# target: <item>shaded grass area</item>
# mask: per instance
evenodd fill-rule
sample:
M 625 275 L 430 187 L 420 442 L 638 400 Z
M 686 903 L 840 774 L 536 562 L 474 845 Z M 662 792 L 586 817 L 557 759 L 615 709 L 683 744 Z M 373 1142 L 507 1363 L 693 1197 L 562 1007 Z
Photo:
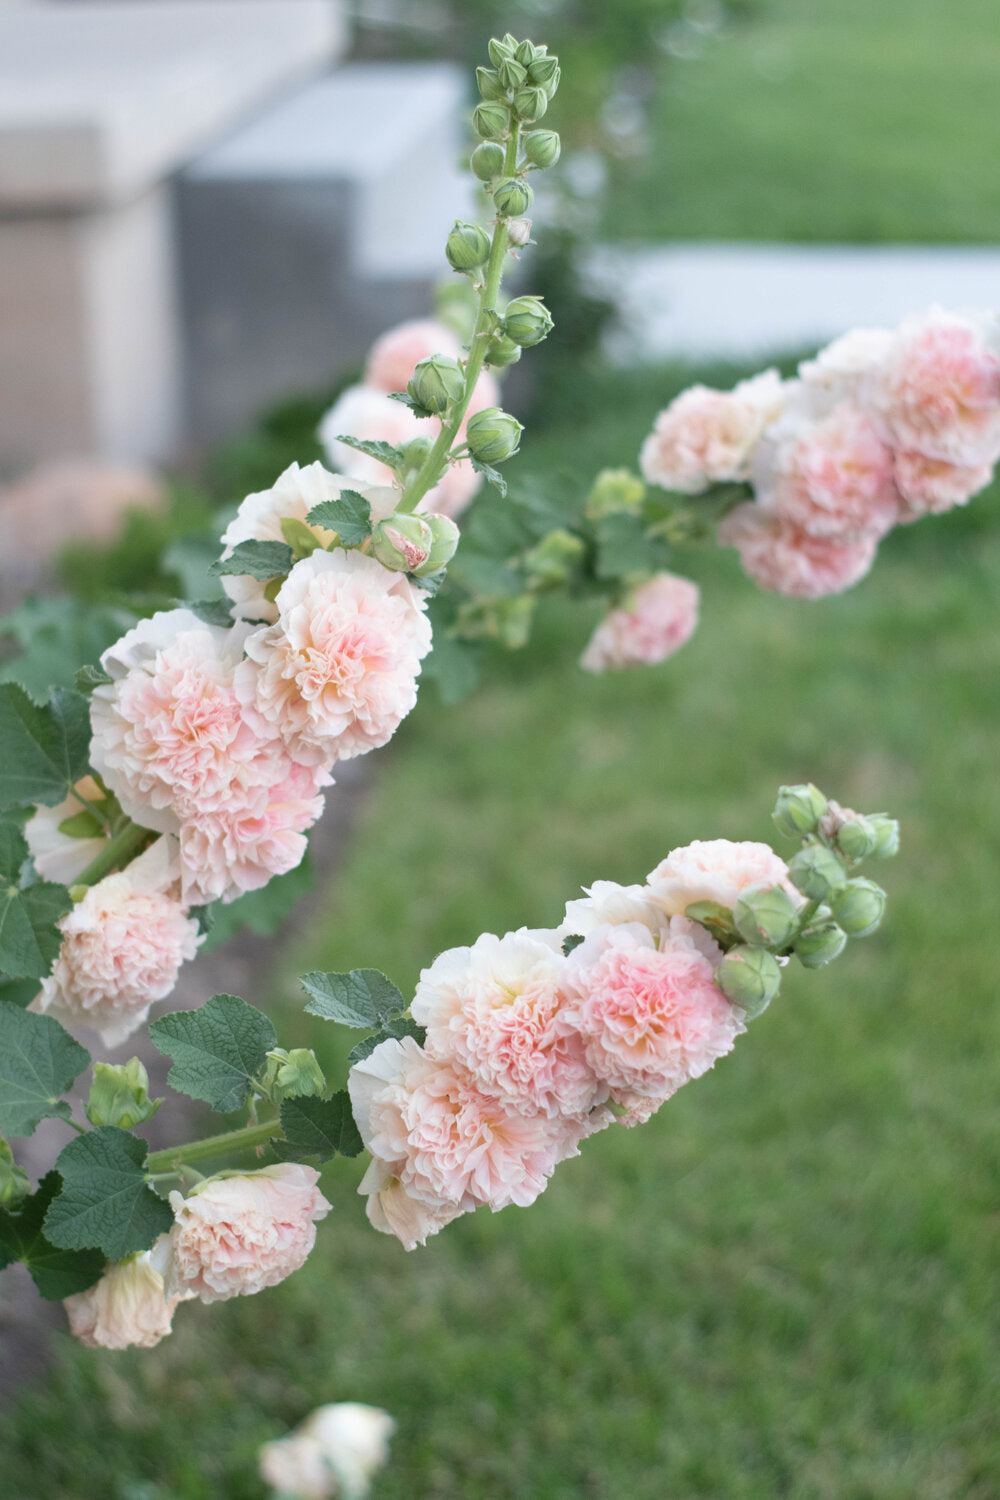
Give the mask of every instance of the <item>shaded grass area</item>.
M 378 763 L 377 788 L 304 949 L 288 954 L 248 999 L 284 1015 L 281 1040 L 315 1045 L 336 1072 L 353 1040 L 301 1015 L 297 971 L 379 964 L 409 993 L 419 970 L 443 947 L 523 924 L 553 924 L 579 886 L 595 878 L 639 880 L 670 847 L 698 837 L 766 838 L 776 784 L 810 777 L 851 805 L 889 809 L 904 821 L 903 855 L 883 870 L 891 905 L 885 929 L 819 975 L 791 969 L 779 1000 L 721 1064 L 637 1132 L 612 1130 L 590 1141 L 532 1209 L 466 1217 L 412 1256 L 368 1228 L 355 1189 L 363 1163 L 336 1162 L 324 1179 L 334 1209 L 306 1269 L 264 1297 L 178 1311 L 175 1336 L 151 1353 L 111 1355 L 64 1344 L 54 1369 L 1 1420 L 3 1499 L 261 1500 L 254 1451 L 324 1400 L 353 1399 L 387 1407 L 400 1422 L 391 1467 L 375 1487 L 380 1500 L 572 1500 L 586 1496 L 648 1500 L 992 1500 L 1000 1486 L 1000 1439 L 995 1420 L 997 1174 L 995 893 L 1000 877 L 1000 800 L 996 786 L 999 544 L 996 494 L 891 537 L 869 578 L 848 596 L 807 605 L 756 593 L 726 554 L 697 558 L 704 622 L 685 651 L 659 669 L 590 679 L 574 665 L 593 614 L 572 604 L 545 613 L 533 655 L 496 662 L 487 686 L 464 704 L 443 710 L 429 693 Z M 570 450 L 578 477 L 596 460 L 629 462 L 653 406 L 681 376 L 602 377 L 546 435 L 525 442 L 524 468 L 551 484 Z
M 617 169 L 604 234 L 653 239 L 725 239 L 870 242 L 996 242 L 1000 233 L 1000 179 L 995 169 L 995 103 L 1000 54 L 1000 15 L 989 0 L 765 0 L 750 19 L 705 42 L 693 59 L 670 59 L 662 66 L 651 121 L 652 149 L 639 170 Z

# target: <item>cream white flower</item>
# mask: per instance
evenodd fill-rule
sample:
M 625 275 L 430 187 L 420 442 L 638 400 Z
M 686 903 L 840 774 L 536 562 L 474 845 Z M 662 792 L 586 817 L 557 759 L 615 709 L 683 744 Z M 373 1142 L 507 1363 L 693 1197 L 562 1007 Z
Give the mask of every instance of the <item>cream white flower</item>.
M 120 1349 L 132 1346 L 151 1348 L 171 1332 L 173 1312 L 183 1296 L 166 1297 L 162 1275 L 153 1266 L 149 1251 L 126 1261 L 110 1264 L 98 1282 L 85 1291 L 63 1299 L 72 1333 L 89 1347 Z

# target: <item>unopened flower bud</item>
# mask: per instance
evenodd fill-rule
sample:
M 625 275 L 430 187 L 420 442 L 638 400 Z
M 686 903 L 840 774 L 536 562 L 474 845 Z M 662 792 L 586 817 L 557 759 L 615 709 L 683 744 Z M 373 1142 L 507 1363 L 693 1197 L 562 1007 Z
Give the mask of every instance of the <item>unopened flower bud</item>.
M 493 203 L 499 217 L 519 217 L 525 213 L 533 201 L 533 191 L 529 184 L 518 178 L 505 178 L 498 182 L 493 191 Z
M 461 272 L 470 271 L 482 265 L 488 258 L 490 251 L 490 240 L 485 230 L 475 223 L 456 221 L 446 243 L 446 256 L 453 269 Z
M 585 513 L 590 520 L 597 520 L 607 515 L 623 512 L 635 514 L 640 510 L 645 496 L 645 485 L 641 479 L 625 469 L 605 469 L 598 474 L 586 502 Z
M 553 97 L 558 87 L 560 72 L 559 61 L 556 55 L 545 54 L 537 57 L 528 64 L 527 71 L 527 78 L 529 83 L 543 89 L 549 99 Z
M 473 114 L 473 126 L 477 134 L 486 140 L 498 140 L 506 136 L 509 128 L 509 112 L 504 104 L 490 101 L 477 106 Z
M 553 327 L 553 321 L 549 312 L 539 297 L 529 295 L 516 298 L 508 304 L 503 317 L 503 331 L 510 338 L 525 347 L 532 347 L 544 340 Z
M 456 360 L 442 354 L 435 354 L 417 363 L 407 387 L 408 393 L 417 404 L 429 411 L 439 415 L 445 412 L 450 405 L 460 397 L 464 389 L 465 376 Z
M 740 893 L 733 912 L 735 926 L 746 943 L 781 948 L 786 946 L 796 931 L 798 924 L 797 908 L 788 893 L 780 887 L 758 884 L 744 888 Z
M 404 457 L 404 467 L 406 471 L 417 472 L 423 465 L 434 447 L 435 439 L 428 435 L 414 438 L 401 447 Z
M 538 45 L 526 39 L 517 44 L 515 56 L 519 62 L 527 66 L 537 58 L 545 54 L 548 48 L 543 44 Z
M 560 159 L 561 143 L 558 133 L 548 130 L 530 131 L 523 139 L 523 149 L 526 160 L 536 167 L 543 168 L 551 167 Z
M 148 1073 L 139 1058 L 133 1058 L 123 1065 L 114 1065 L 98 1062 L 93 1066 L 93 1079 L 85 1111 L 88 1119 L 93 1126 L 114 1126 L 124 1129 L 130 1129 L 152 1118 L 163 1103 L 162 1099 L 150 1099 L 148 1093 Z
M 546 112 L 549 100 L 546 90 L 540 87 L 529 85 L 519 89 L 514 96 L 513 107 L 516 114 L 522 122 L 530 124 L 540 119 Z
M 585 551 L 582 539 L 561 528 L 549 533 L 532 549 L 526 553 L 523 559 L 524 566 L 529 576 L 541 584 L 554 585 L 561 583 L 567 578 L 572 568 Z
M 739 946 L 730 950 L 721 961 L 715 972 L 716 982 L 730 1001 L 743 1011 L 745 1020 L 752 1020 L 763 1012 L 777 993 L 780 985 L 781 970 L 774 956 L 762 948 L 754 946 Z
M 306 1097 L 321 1097 L 327 1092 L 327 1082 L 321 1067 L 312 1050 L 300 1048 L 289 1051 L 277 1048 L 267 1054 L 268 1058 L 274 1065 L 273 1084 L 282 1096 Z
M 795 887 L 811 900 L 825 900 L 843 888 L 847 878 L 841 863 L 833 852 L 820 845 L 811 845 L 799 851 L 788 863 L 789 875 Z
M 489 58 L 495 67 L 499 67 L 500 63 L 515 55 L 518 43 L 508 31 L 503 39 L 491 39 L 488 45 Z
M 813 783 L 780 787 L 772 818 L 779 831 L 789 838 L 797 838 L 814 833 L 828 806 L 828 799 Z
M 507 226 L 507 235 L 509 245 L 516 248 L 523 248 L 529 241 L 532 225 L 531 220 L 525 217 L 508 219 Z
M 425 577 L 437 572 L 449 563 L 457 550 L 460 534 L 458 526 L 449 517 L 438 514 L 429 514 L 424 518 L 432 534 L 432 544 L 427 558 L 424 563 L 413 570 L 416 576 Z
M 525 645 L 529 637 L 534 608 L 534 599 L 529 595 L 523 595 L 510 599 L 504 599 L 496 602 L 496 635 L 501 645 L 509 649 L 519 649 Z
M 385 567 L 393 571 L 412 572 L 427 561 L 433 542 L 433 535 L 425 518 L 405 512 L 394 514 L 377 525 L 372 534 L 372 555 Z
M 484 140 L 473 151 L 470 160 L 471 169 L 482 182 L 489 182 L 503 174 L 505 162 L 505 151 L 495 140 Z
M 806 968 L 815 968 L 822 967 L 839 956 L 847 942 L 847 935 L 835 921 L 827 920 L 807 928 L 795 939 L 794 952 Z
M 487 346 L 484 358 L 487 365 L 499 368 L 505 367 L 517 362 L 521 357 L 522 352 L 521 347 L 505 336 L 499 335 L 492 338 Z
M 841 824 L 836 834 L 836 842 L 839 849 L 853 862 L 857 862 L 867 857 L 874 852 L 877 842 L 877 832 L 871 821 L 863 815 L 855 814 Z
M 498 70 L 499 80 L 504 90 L 515 90 L 521 88 L 526 80 L 526 68 L 515 58 L 506 59 L 500 63 Z
M 874 826 L 876 833 L 876 843 L 871 856 L 875 859 L 884 859 L 897 856 L 899 848 L 899 826 L 898 821 L 884 814 L 869 815 L 868 821 Z
M 489 102 L 504 100 L 507 86 L 502 84 L 497 71 L 479 66 L 476 70 L 476 80 L 478 89 L 482 99 Z
M 831 901 L 833 913 L 839 926 L 851 937 L 862 937 L 874 932 L 880 924 L 884 914 L 887 899 L 885 891 L 875 883 L 867 879 L 861 878 L 848 881 L 844 888 Z
M 473 456 L 481 462 L 488 464 L 500 463 L 517 452 L 523 427 L 513 416 L 496 407 L 488 407 L 474 414 L 468 421 L 466 431 L 466 441 Z
M 31 1189 L 30 1179 L 24 1169 L 15 1162 L 11 1148 L 5 1140 L 0 1139 L 0 1206 L 8 1207 L 14 1206 L 30 1193 Z

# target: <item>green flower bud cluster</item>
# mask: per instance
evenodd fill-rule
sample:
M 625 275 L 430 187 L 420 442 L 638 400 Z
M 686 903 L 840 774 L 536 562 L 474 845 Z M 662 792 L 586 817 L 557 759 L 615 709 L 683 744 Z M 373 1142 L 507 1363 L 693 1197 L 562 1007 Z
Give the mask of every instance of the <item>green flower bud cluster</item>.
M 473 126 L 481 142 L 472 153 L 471 166 L 476 176 L 491 188 L 499 217 L 519 216 L 531 205 L 532 191 L 522 179 L 524 172 L 552 167 L 558 161 L 561 147 L 558 133 L 545 129 L 528 131 L 520 141 L 520 160 L 509 159 L 502 143 L 514 140 L 522 127 L 534 125 L 543 118 L 561 79 L 558 58 L 548 54 L 546 46 L 518 40 L 509 34 L 488 44 L 492 67 L 478 67 L 475 80 L 482 100 L 473 113 Z
M 267 1054 L 268 1064 L 263 1083 L 275 1103 L 286 1097 L 324 1097 L 328 1091 L 327 1081 L 320 1065 L 311 1049 L 297 1048 L 290 1051 L 280 1048 L 275 1048 Z
M 471 456 L 481 463 L 492 466 L 513 456 L 518 450 L 523 426 L 512 416 L 496 407 L 488 407 L 470 416 L 466 428 L 466 442 Z
M 460 534 L 458 528 L 449 517 L 434 514 L 427 515 L 398 511 L 378 524 L 372 532 L 372 555 L 386 568 L 423 578 L 439 571 L 451 560 L 457 548 Z
M 151 1119 L 163 1104 L 163 1098 L 150 1100 L 148 1092 L 149 1079 L 146 1069 L 138 1058 L 133 1058 L 123 1065 L 114 1065 L 98 1062 L 94 1064 L 92 1084 L 84 1112 L 92 1126 L 113 1126 L 128 1130 Z
M 585 516 L 591 520 L 598 520 L 606 516 L 618 513 L 639 514 L 645 497 L 645 484 L 639 477 L 624 469 L 605 469 L 597 475 L 585 505 Z

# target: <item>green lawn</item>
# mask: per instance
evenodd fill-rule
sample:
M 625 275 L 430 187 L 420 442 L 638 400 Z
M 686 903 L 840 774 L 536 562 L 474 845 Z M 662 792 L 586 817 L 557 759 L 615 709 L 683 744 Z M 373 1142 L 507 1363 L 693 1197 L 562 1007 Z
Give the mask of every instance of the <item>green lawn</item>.
M 476 697 L 444 711 L 429 692 L 378 764 L 376 786 L 307 942 L 246 998 L 284 1013 L 287 1035 L 317 1045 L 332 1064 L 347 1050 L 329 1028 L 300 1016 L 294 973 L 307 968 L 378 964 L 406 989 L 441 947 L 518 925 L 555 923 L 565 899 L 591 878 L 639 879 L 668 848 L 697 836 L 766 837 L 776 784 L 810 777 L 847 802 L 899 814 L 904 854 L 884 869 L 891 905 L 885 928 L 822 974 L 790 971 L 779 1000 L 713 1073 L 682 1091 L 649 1126 L 595 1137 L 532 1209 L 467 1217 L 413 1255 L 368 1228 L 355 1189 L 363 1163 L 336 1162 L 324 1182 L 335 1209 L 307 1268 L 272 1293 L 211 1308 L 182 1307 L 174 1337 L 153 1352 L 114 1356 L 63 1343 L 53 1372 L 24 1393 L 0 1426 L 2 1500 L 261 1500 L 254 1450 L 324 1400 L 354 1399 L 388 1407 L 400 1424 L 379 1500 L 694 1500 L 993 1500 L 1000 1489 L 1000 1436 L 995 1419 L 997 1170 L 995 893 L 1000 879 L 1000 794 L 997 789 L 1000 552 L 996 494 L 895 535 L 862 586 L 845 597 L 809 605 L 758 594 L 725 554 L 698 559 L 704 623 L 682 654 L 658 669 L 591 679 L 574 666 L 591 617 L 575 606 L 549 612 L 533 655 L 501 662 Z M 573 421 L 525 443 L 523 469 L 549 475 L 568 453 L 627 463 L 665 386 L 617 376 L 613 401 L 595 387 Z
M 721 38 L 709 40 L 694 60 L 668 59 L 661 68 L 651 124 L 652 149 L 639 173 L 619 170 L 604 232 L 612 237 L 873 242 L 996 242 L 1000 237 L 1000 175 L 996 170 L 998 78 L 1000 74 L 1000 12 L 991 0 L 760 0 L 753 19 L 731 26 Z

